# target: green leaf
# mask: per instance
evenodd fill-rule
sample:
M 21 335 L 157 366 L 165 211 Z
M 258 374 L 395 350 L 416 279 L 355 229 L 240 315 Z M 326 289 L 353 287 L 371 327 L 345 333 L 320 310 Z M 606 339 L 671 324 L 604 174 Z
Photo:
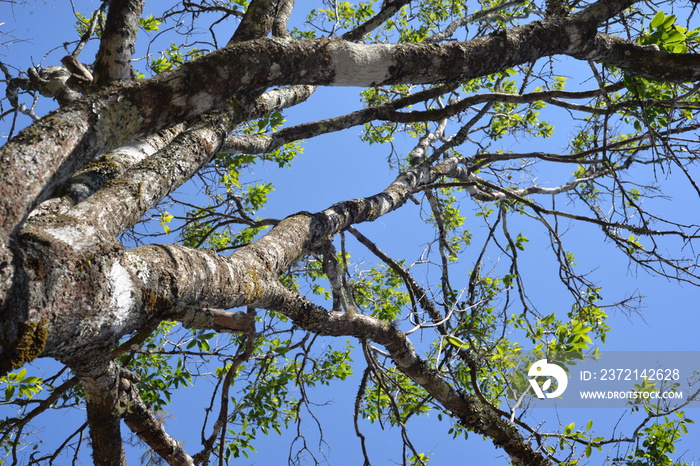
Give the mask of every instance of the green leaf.
M 456 347 L 464 349 L 468 349 L 469 347 L 470 346 L 457 337 L 451 335 L 447 335 L 445 338 L 450 344 Z
M 664 29 L 668 29 L 675 23 L 676 19 L 676 15 L 671 14 L 671 15 L 666 16 L 662 23 L 661 27 Z
M 566 426 L 565 427 L 563 433 L 564 431 L 564 435 L 568 435 L 572 432 L 575 427 L 575 422 L 572 422 Z
M 160 217 L 160 224 L 163 228 L 165 233 L 169 234 L 171 230 L 168 224 L 169 223 L 173 220 L 174 216 L 165 211 Z
M 685 41 L 685 35 L 683 34 L 679 31 L 675 29 L 668 33 L 668 35 L 664 43 L 665 44 L 669 44 L 669 43 Z
M 650 24 L 650 29 L 655 29 L 659 27 L 664 21 L 665 16 L 664 12 L 660 10 L 656 14 L 652 20 Z
M 145 18 L 141 18 L 139 22 L 141 27 L 145 31 L 150 32 L 159 31 L 159 26 L 163 22 L 157 20 L 152 14 Z

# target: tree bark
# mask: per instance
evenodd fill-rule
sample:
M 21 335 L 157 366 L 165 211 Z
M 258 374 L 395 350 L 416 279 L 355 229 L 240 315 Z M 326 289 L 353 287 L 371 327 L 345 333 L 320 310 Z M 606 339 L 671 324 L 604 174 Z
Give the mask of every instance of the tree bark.
M 652 79 L 656 77 L 676 82 L 700 80 L 700 58 L 694 54 L 682 55 L 650 51 L 621 40 L 606 41 L 604 36 L 596 36 L 596 25 L 631 2 L 599 2 L 580 13 L 561 19 L 540 21 L 464 43 L 434 44 L 361 45 L 339 40 L 288 41 L 277 39 L 262 39 L 233 44 L 138 85 L 131 84 L 105 91 L 57 112 L 32 125 L 0 150 L 0 160 L 8 169 L 0 179 L 3 197 L 0 207 L 0 236 L 6 239 L 32 208 L 78 168 L 107 147 L 155 132 L 182 120 L 187 120 L 210 110 L 232 95 L 254 88 L 296 84 L 351 86 L 371 86 L 397 83 L 416 84 L 468 80 L 546 56 L 561 54 L 599 59 L 635 73 L 626 57 L 631 49 L 637 59 L 664 59 L 661 66 L 648 65 L 641 75 Z M 29 161 L 34 169 L 29 172 L 11 169 Z M 196 90 L 190 86 L 193 81 L 198 83 Z
M 127 81 L 133 79 L 133 72 L 131 61 L 135 48 L 135 44 L 145 0 L 110 0 L 109 8 L 106 22 L 95 63 L 94 85 L 98 87 L 106 86 L 115 81 Z
M 458 158 L 449 158 L 431 168 L 422 163 L 400 175 L 388 188 L 374 196 L 338 203 L 319 213 L 300 212 L 281 221 L 264 237 L 226 256 L 176 245 L 150 245 L 127 250 L 114 239 L 215 156 L 236 126 L 306 99 L 316 85 L 343 86 L 458 83 L 558 53 L 605 63 L 642 77 L 677 82 L 700 80 L 700 57 L 694 54 L 678 55 L 653 50 L 597 31 L 598 26 L 635 1 L 598 1 L 575 15 L 561 15 L 466 42 L 368 45 L 335 39 L 293 41 L 288 38 L 264 38 L 272 31 L 282 37 L 291 0 L 254 0 L 228 46 L 143 82 L 122 82 L 97 90 L 38 121 L 0 149 L 0 376 L 40 356 L 57 358 L 76 372 L 85 389 L 95 461 L 101 464 L 124 464 L 120 427 L 121 419 L 172 464 L 189 464 L 193 460 L 168 434 L 109 355 L 120 339 L 159 319 L 175 318 L 192 328 L 244 331 L 254 324 L 251 317 L 214 310 L 245 306 L 268 308 L 289 316 L 300 327 L 322 335 L 351 335 L 385 345 L 400 370 L 432 395 L 467 428 L 489 437 L 509 454 L 516 465 L 548 464 L 547 458 L 527 443 L 516 427 L 475 397 L 458 391 L 416 354 L 405 334 L 392 325 L 367 316 L 328 311 L 282 287 L 277 278 L 305 253 L 322 251 L 331 237 L 358 223 L 372 221 L 402 206 L 410 196 L 445 176 L 464 181 L 474 180 Z M 113 0 L 95 68 L 98 87 L 130 79 L 131 54 L 143 2 L 139 0 Z M 302 127 L 278 134 L 250 151 L 268 150 L 290 139 L 341 128 L 383 116 L 398 119 L 394 105 L 364 110 L 323 125 Z M 170 132 L 161 146 L 134 156 L 123 146 L 150 139 L 158 131 Z M 410 2 L 396 0 L 384 3 L 378 22 Z M 67 196 L 39 206 L 60 188 L 69 187 Z M 465 109 L 456 107 L 431 112 L 436 119 Z M 357 40 L 374 24 L 370 22 L 345 38 Z M 295 85 L 261 95 L 265 88 Z M 243 141 L 229 138 L 232 145 Z

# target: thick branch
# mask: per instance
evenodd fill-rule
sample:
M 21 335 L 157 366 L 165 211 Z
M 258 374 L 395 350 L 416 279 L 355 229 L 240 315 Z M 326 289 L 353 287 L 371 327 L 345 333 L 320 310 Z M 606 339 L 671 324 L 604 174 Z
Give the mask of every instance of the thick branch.
M 72 361 L 70 365 L 76 372 L 82 383 L 85 394 L 88 421 L 92 443 L 93 457 L 95 464 L 110 466 L 122 466 L 126 465 L 125 455 L 121 438 L 121 432 L 120 428 L 121 418 L 119 406 L 119 394 L 118 390 L 119 368 L 114 362 L 108 361 L 99 355 L 84 355 L 77 355 L 81 361 Z
M 611 13 L 616 11 L 610 4 L 631 2 L 598 2 L 583 12 L 565 19 L 539 21 L 467 42 L 441 45 L 427 44 L 364 45 L 328 39 L 301 41 L 263 39 L 233 44 L 145 82 L 108 90 L 59 111 L 33 125 L 11 141 L 0 152 L 0 161 L 5 169 L 1 178 L 0 237 L 6 238 L 18 225 L 33 206 L 99 151 L 206 112 L 237 92 L 268 87 L 273 85 L 306 84 L 345 86 L 369 86 L 398 83 L 415 84 L 468 80 L 546 56 L 565 53 L 572 55 L 587 53 L 596 27 L 604 16 L 600 11 Z
M 287 23 L 292 13 L 294 6 L 295 0 L 280 0 L 281 5 L 279 5 L 272 26 L 272 32 L 273 36 L 286 38 L 290 36 L 289 32 L 287 30 Z
M 96 86 L 105 86 L 115 81 L 132 79 L 131 58 L 134 52 L 135 44 L 139 26 L 139 22 L 144 5 L 145 0 L 110 0 L 109 9 L 105 26 L 101 39 L 95 63 L 95 73 L 94 82 Z
M 61 188 L 61 196 L 45 201 L 32 212 L 32 218 L 40 218 L 44 216 L 64 214 L 76 204 L 84 201 L 102 188 L 109 182 L 124 174 L 128 169 L 141 162 L 166 147 L 177 135 L 181 134 L 185 127 L 183 123 L 132 142 L 102 155 L 79 171 Z
M 650 47 L 646 47 L 618 37 L 601 33 L 596 36 L 591 45 L 583 54 L 575 53 L 571 55 L 577 58 L 594 60 L 598 62 L 617 67 L 633 75 L 653 80 L 678 83 L 693 82 L 700 80 L 700 56 L 696 54 L 675 54 L 657 50 Z
M 277 277 L 306 252 L 323 248 L 329 238 L 356 223 L 371 221 L 396 209 L 405 203 L 410 195 L 443 176 L 465 177 L 466 168 L 459 165 L 459 159 L 450 158 L 432 168 L 421 166 L 402 174 L 382 192 L 373 196 L 339 203 L 317 214 L 299 213 L 284 219 L 262 238 L 237 250 L 228 257 L 221 257 L 209 251 L 195 250 L 179 246 L 145 246 L 128 251 L 126 262 L 134 282 L 131 286 L 136 290 L 147 290 L 147 296 L 158 296 L 163 302 L 162 307 L 178 312 L 196 306 L 215 306 L 225 309 L 247 305 L 255 306 L 266 301 L 275 289 Z M 133 312 L 139 312 L 142 305 L 135 299 Z
M 228 45 L 238 42 L 266 37 L 270 32 L 278 9 L 285 0 L 252 0 L 248 6 L 239 26 L 230 40 Z
M 313 91 L 311 86 L 295 86 L 268 92 L 253 102 L 228 101 L 217 110 L 192 122 L 187 130 L 180 134 L 164 148 L 124 172 L 112 182 L 66 214 L 75 221 L 76 236 L 88 225 L 103 232 L 106 236 L 114 237 L 135 223 L 164 197 L 190 178 L 219 151 L 228 133 L 244 121 L 295 105 L 306 100 Z M 64 225 L 67 218 L 61 218 Z

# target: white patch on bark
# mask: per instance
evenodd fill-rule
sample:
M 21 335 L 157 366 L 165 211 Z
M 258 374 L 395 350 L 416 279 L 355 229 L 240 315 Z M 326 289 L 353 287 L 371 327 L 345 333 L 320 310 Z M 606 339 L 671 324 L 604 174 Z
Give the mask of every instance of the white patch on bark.
M 213 258 L 206 254 L 205 253 L 203 257 L 206 264 L 206 269 L 200 270 L 200 279 L 202 283 L 206 283 L 210 279 L 209 277 L 216 275 L 217 268 L 217 262 Z M 197 295 L 198 300 L 201 296 L 202 289 Z
M 379 196 L 379 206 L 378 213 L 377 217 L 384 215 L 392 210 L 395 206 L 396 199 L 389 200 L 386 196 Z M 396 196 L 392 196 L 392 198 L 394 197 Z
M 335 78 L 331 84 L 343 86 L 369 86 L 382 83 L 389 77 L 389 69 L 395 62 L 389 46 L 383 45 L 361 45 L 338 41 L 329 45 L 329 50 L 331 61 L 331 68 L 335 73 Z
M 95 229 L 89 225 L 80 225 L 80 227 L 76 226 L 46 227 L 44 231 L 60 241 L 71 246 L 77 250 L 83 250 L 94 246 L 94 239 L 96 235 Z
M 213 107 L 217 107 L 215 100 L 210 92 L 202 90 L 193 94 L 190 100 L 192 102 L 193 106 L 192 110 L 189 114 L 199 115 L 209 110 Z
M 579 52 L 582 46 L 583 40 L 583 36 L 578 28 L 574 26 L 567 26 L 565 29 L 566 33 L 570 36 L 571 45 L 567 48 L 566 53 L 571 54 Z
M 152 277 L 151 273 L 150 268 L 152 264 L 135 254 L 131 254 L 127 252 L 126 256 L 127 263 L 129 268 L 134 275 L 141 283 L 138 284 L 141 286 L 148 286 Z
M 103 147 L 116 147 L 133 139 L 134 135 L 140 130 L 143 119 L 138 110 L 133 104 L 121 96 L 102 105 L 93 104 L 93 110 L 97 115 L 98 119 L 95 125 L 95 133 L 99 144 Z
M 120 327 L 128 321 L 131 310 L 134 305 L 134 290 L 130 274 L 126 268 L 122 266 L 119 262 L 115 262 L 112 267 L 107 278 L 110 292 L 110 302 L 112 310 L 110 325 Z
M 271 67 L 270 68 L 270 80 L 275 80 L 282 76 L 281 66 L 277 63 L 273 63 Z
M 150 140 L 147 139 L 142 141 L 136 141 L 128 143 L 120 147 L 114 152 L 114 156 L 118 156 L 124 165 L 135 165 L 149 156 L 154 154 L 158 149 L 152 144 Z

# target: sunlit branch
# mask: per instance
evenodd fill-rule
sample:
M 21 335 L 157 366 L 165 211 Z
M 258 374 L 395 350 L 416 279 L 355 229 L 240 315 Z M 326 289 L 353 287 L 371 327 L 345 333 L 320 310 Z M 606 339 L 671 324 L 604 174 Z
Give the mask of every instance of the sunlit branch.
M 440 96 L 454 89 L 455 85 L 443 85 L 427 89 L 379 106 L 373 106 L 344 115 L 327 119 L 284 128 L 279 131 L 269 135 L 229 136 L 221 150 L 227 152 L 251 154 L 268 153 L 287 143 L 339 131 L 376 120 L 382 120 L 391 121 L 392 116 L 397 115 L 396 109 L 405 107 Z M 417 119 L 412 121 L 422 121 Z
M 485 9 L 458 19 L 449 24 L 444 30 L 426 39 L 426 42 L 440 42 L 451 38 L 458 29 L 472 23 L 488 19 L 505 9 L 523 4 L 526 0 L 512 0 L 500 4 L 490 8 Z
M 164 318 L 180 321 L 185 328 L 196 329 L 209 329 L 224 333 L 235 332 L 248 332 L 254 324 L 254 314 L 243 312 L 233 312 L 216 309 L 206 308 L 205 309 L 189 310 L 180 310 L 171 314 L 165 313 Z
M 676 54 L 663 51 L 658 51 L 615 36 L 599 33 L 585 51 L 577 51 L 570 54 L 576 58 L 586 59 L 609 65 L 615 66 L 636 76 L 649 79 L 677 83 L 696 82 L 700 76 L 700 71 L 698 71 L 699 59 L 696 54 Z
M 88 224 L 108 237 L 115 237 L 140 219 L 145 212 L 188 179 L 216 155 L 228 132 L 243 121 L 255 116 L 261 116 L 273 110 L 297 104 L 309 96 L 313 89 L 305 85 L 291 88 L 279 89 L 265 94 L 241 111 L 240 107 L 232 102 L 226 106 L 190 124 L 188 130 L 181 132 L 166 146 L 130 167 L 126 166 L 110 174 L 111 178 L 117 181 L 103 187 L 68 211 L 62 221 L 72 218 L 78 231 L 95 231 L 85 229 Z M 104 174 L 97 164 L 97 174 Z M 117 206 L 112 199 L 121 199 Z M 134 202 L 125 202 L 128 198 Z
M 554 188 L 541 188 L 537 187 L 525 188 L 522 190 L 509 190 L 489 182 L 481 178 L 478 183 L 498 192 L 497 198 L 504 199 L 511 198 L 531 208 L 536 212 L 549 215 L 553 215 L 594 224 L 606 228 L 626 230 L 641 236 L 661 236 L 665 235 L 678 236 L 684 239 L 691 239 L 700 238 L 700 235 L 690 235 L 681 231 L 669 230 L 659 230 L 651 229 L 646 226 L 638 226 L 616 222 L 611 222 L 597 218 L 589 217 L 546 208 L 522 196 L 537 193 L 545 193 L 549 190 L 563 189 L 562 187 Z M 490 197 L 484 200 L 495 200 Z
M 74 50 L 71 54 L 77 57 L 81 52 L 84 47 L 89 41 L 92 37 L 96 30 L 97 26 L 103 22 L 102 16 L 108 7 L 109 2 L 110 1 L 106 0 L 102 2 L 99 8 L 94 11 L 92 15 L 85 31 L 82 35 L 78 44 Z
M 116 81 L 133 79 L 131 63 L 131 59 L 133 54 L 141 16 L 146 0 L 110 0 L 106 23 L 101 35 L 100 44 L 95 63 L 94 78 L 94 84 L 101 87 Z
M 202 439 L 203 449 L 198 453 L 194 457 L 197 462 L 207 462 L 207 460 L 216 447 L 215 442 L 219 437 L 219 442 L 220 456 L 225 443 L 226 428 L 228 421 L 229 392 L 232 385 L 233 379 L 241 365 L 251 358 L 254 350 L 255 332 L 255 326 L 253 320 L 255 316 L 255 309 L 249 308 L 247 314 L 251 316 L 251 320 L 245 340 L 241 341 L 236 357 L 232 359 L 221 384 L 220 406 L 218 415 L 212 427 L 211 434 L 207 437 Z
M 530 445 L 524 442 L 514 426 L 503 419 L 488 407 L 482 407 L 475 396 L 457 391 L 423 360 L 415 352 L 412 345 L 403 333 L 394 326 L 362 314 L 350 316 L 345 313 L 328 311 L 310 302 L 304 297 L 280 286 L 274 298 L 267 307 L 287 315 L 303 328 L 322 335 L 344 335 L 367 339 L 382 345 L 388 350 L 398 369 L 421 386 L 467 427 L 498 440 L 516 465 L 529 466 L 550 464 L 539 453 L 532 450 Z
M 240 23 L 228 44 L 229 45 L 238 42 L 255 39 L 267 36 L 271 31 L 278 6 L 284 0 L 251 0 L 242 18 Z
M 124 414 L 124 422 L 131 430 L 155 452 L 171 465 L 182 465 L 193 464 L 192 459 L 185 451 L 180 444 L 165 431 L 162 420 L 157 418 L 153 411 L 141 398 L 135 384 L 138 380 L 135 374 L 130 376 L 127 370 L 122 369 L 119 384 L 120 397 L 124 398 L 127 408 Z
M 410 3 L 412 0 L 386 0 L 383 1 L 381 10 L 374 16 L 364 23 L 349 31 L 342 35 L 342 38 L 349 41 L 360 41 L 371 32 L 379 27 L 394 15 L 402 7 Z
M 273 36 L 286 38 L 290 36 L 290 35 L 287 29 L 287 24 L 292 14 L 294 4 L 294 0 L 279 0 L 272 26 L 272 32 Z
M 427 160 L 427 151 L 435 142 L 444 138 L 444 132 L 448 121 L 445 119 L 440 121 L 435 130 L 426 132 L 428 133 L 419 140 L 415 147 L 409 152 L 408 157 L 410 166 L 416 166 Z

